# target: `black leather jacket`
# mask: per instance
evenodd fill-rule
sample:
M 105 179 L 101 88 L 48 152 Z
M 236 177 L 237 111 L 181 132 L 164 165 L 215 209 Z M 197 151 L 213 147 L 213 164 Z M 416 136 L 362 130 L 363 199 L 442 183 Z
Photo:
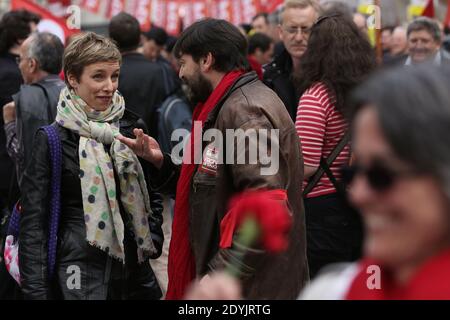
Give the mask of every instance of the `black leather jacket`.
M 289 54 L 285 49 L 280 55 L 276 56 L 272 62 L 264 66 L 263 82 L 273 90 L 274 90 L 283 102 L 291 117 L 291 118 L 295 124 L 298 105 L 299 104 L 300 94 L 296 88 L 292 75 L 293 68 L 292 64 L 292 60 Z
M 26 299 L 157 299 L 161 297 L 161 291 L 149 263 L 138 264 L 136 245 L 130 231 L 126 229 L 124 242 L 125 250 L 125 264 L 112 258 L 102 251 L 87 244 L 79 171 L 79 158 L 78 154 L 79 135 L 54 123 L 60 134 L 63 152 L 63 160 L 61 190 L 61 213 L 59 225 L 57 253 L 55 273 L 52 279 L 47 278 L 47 256 L 48 208 L 50 172 L 47 137 L 43 129 L 37 132 L 34 142 L 34 147 L 30 164 L 24 174 L 21 187 L 23 192 L 22 202 L 23 210 L 19 238 L 19 259 L 23 293 Z M 149 222 L 157 254 L 150 258 L 157 258 L 161 253 L 163 241 L 162 222 L 163 201 L 160 195 L 149 190 L 153 215 Z M 126 111 L 121 123 L 121 134 L 131 137 L 133 128 L 143 126 L 138 124 L 138 117 Z M 78 288 L 76 279 L 71 277 L 78 271 L 81 276 Z M 123 215 L 124 223 L 127 218 Z
M 16 165 L 18 168 L 17 172 L 19 181 L 30 159 L 34 136 L 37 130 L 42 126 L 50 124 L 55 120 L 56 114 L 56 109 L 59 98 L 60 92 L 65 86 L 64 82 L 60 79 L 58 75 L 49 75 L 39 81 L 30 85 L 23 85 L 18 93 L 13 96 L 16 106 L 16 128 L 17 138 L 19 145 L 19 155 L 16 156 Z

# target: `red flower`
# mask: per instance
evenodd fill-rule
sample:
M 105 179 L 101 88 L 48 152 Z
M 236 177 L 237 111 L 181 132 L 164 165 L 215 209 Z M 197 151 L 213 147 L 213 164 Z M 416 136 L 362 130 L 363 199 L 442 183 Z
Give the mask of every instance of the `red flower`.
M 220 248 L 227 248 L 231 246 L 234 232 L 239 229 L 239 240 L 244 240 L 250 246 L 259 240 L 260 242 L 267 251 L 275 253 L 285 250 L 288 245 L 288 234 L 291 224 L 291 215 L 287 205 L 287 198 L 286 191 L 282 190 L 258 190 L 254 191 L 246 191 L 234 197 L 230 203 L 230 210 L 221 222 L 221 237 Z

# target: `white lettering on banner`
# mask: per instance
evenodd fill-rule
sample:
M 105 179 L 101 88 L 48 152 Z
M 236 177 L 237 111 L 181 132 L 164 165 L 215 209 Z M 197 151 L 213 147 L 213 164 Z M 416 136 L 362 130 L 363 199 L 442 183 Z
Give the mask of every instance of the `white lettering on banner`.
M 124 0 L 112 0 L 110 5 L 110 9 L 108 15 L 109 18 L 111 18 L 124 10 Z
M 230 21 L 231 17 L 230 16 L 230 2 L 227 0 L 222 0 L 218 2 L 217 11 L 218 9 L 217 15 L 218 19 L 223 19 L 229 21 Z M 238 2 L 237 0 L 236 2 Z
M 138 20 L 140 25 L 143 25 L 149 22 L 149 10 L 150 0 L 138 0 L 136 7 L 135 16 L 137 20 Z
M 256 14 L 256 10 L 253 0 L 241 0 L 242 2 L 242 17 L 243 21 L 251 21 L 252 19 Z
M 241 0 L 237 0 L 239 1 L 233 1 L 232 4 L 232 20 L 233 24 L 238 25 L 243 22 L 242 15 L 242 5 Z
M 196 1 L 193 5 L 193 20 L 196 21 L 205 18 L 205 10 L 206 6 L 205 3 Z
M 164 0 L 152 0 L 151 6 L 152 10 L 151 21 L 156 25 L 161 27 L 165 27 L 165 5 Z
M 178 5 L 176 1 L 168 1 L 167 6 L 167 20 L 166 29 L 168 33 L 174 33 L 178 31 Z

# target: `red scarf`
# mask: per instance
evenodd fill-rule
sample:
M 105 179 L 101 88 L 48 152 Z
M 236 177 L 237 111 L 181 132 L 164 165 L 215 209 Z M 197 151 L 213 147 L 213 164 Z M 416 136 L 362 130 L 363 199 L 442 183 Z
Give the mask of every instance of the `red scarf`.
M 430 259 L 422 265 L 408 283 L 402 286 L 395 283 L 389 273 L 381 268 L 381 288 L 370 290 L 367 285 L 368 278 L 374 273 L 372 272 L 368 273 L 367 268 L 372 265 L 378 265 L 374 261 L 366 260 L 362 261 L 361 266 L 361 270 L 354 280 L 346 297 L 347 300 L 450 300 L 450 250 L 447 250 L 442 253 Z
M 188 285 L 195 279 L 196 275 L 195 260 L 190 246 L 189 229 L 189 201 L 191 181 L 197 166 L 194 162 L 194 121 L 201 121 L 202 128 L 210 113 L 232 85 L 244 72 L 240 71 L 232 71 L 224 76 L 221 81 L 208 98 L 204 104 L 199 104 L 195 107 L 193 117 L 193 125 L 190 140 L 190 145 L 192 160 L 187 163 L 183 162 L 179 179 L 177 185 L 175 209 L 172 231 L 172 235 L 169 252 L 168 263 L 168 289 L 166 299 L 171 300 L 175 300 L 182 299 Z
M 256 59 L 249 55 L 247 56 L 251 69 L 253 70 L 257 73 L 258 77 L 262 82 L 263 79 L 263 70 L 262 66 Z

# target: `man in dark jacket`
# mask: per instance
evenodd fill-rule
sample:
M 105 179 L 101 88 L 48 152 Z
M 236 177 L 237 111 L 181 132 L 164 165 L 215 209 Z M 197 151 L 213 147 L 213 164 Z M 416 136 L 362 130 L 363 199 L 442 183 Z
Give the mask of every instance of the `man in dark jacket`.
M 56 108 L 60 92 L 64 85 L 58 75 L 61 71 L 64 46 L 58 37 L 46 32 L 33 34 L 25 40 L 20 49 L 18 58 L 20 70 L 25 83 L 14 97 L 14 101 L 3 107 L 3 114 L 7 139 L 7 151 L 16 164 L 18 178 L 19 182 L 30 159 L 34 136 L 38 129 L 53 122 L 56 116 Z
M 25 11 L 12 11 L 4 14 L 0 22 L 0 108 L 13 100 L 12 95 L 19 91 L 20 87 L 23 82 L 21 74 L 16 61 L 21 43 L 27 38 L 31 30 L 31 22 L 36 22 L 32 16 L 33 21 L 30 20 L 31 16 L 27 16 Z M 3 254 L 4 235 L 5 235 L 9 219 L 9 213 L 19 196 L 18 186 L 13 163 L 6 150 L 6 136 L 4 130 L 0 128 L 0 256 L 0 299 L 12 299 L 20 296 L 18 287 L 13 279 L 7 272 L 2 258 Z M 0 112 L 0 124 L 3 128 L 3 119 L 2 112 Z
M 302 161 L 299 142 L 295 128 L 282 102 L 275 93 L 262 83 L 254 72 L 245 72 L 248 68 L 246 56 L 248 42 L 236 27 L 223 20 L 205 19 L 194 24 L 184 31 L 174 48 L 175 56 L 179 59 L 181 67 L 179 76 L 189 86 L 192 93 L 191 100 L 199 103 L 194 111 L 194 124 L 181 169 L 173 163 L 170 155 L 163 155 L 156 141 L 136 130 L 137 139 L 118 138 L 129 145 L 137 154 L 151 163 L 152 176 L 159 179 L 157 187 L 168 192 L 176 192 L 176 203 L 169 257 L 169 283 L 167 299 L 183 299 L 187 285 L 197 277 L 203 277 L 212 271 L 232 267 L 236 261 L 242 268 L 239 275 L 245 289 L 244 296 L 250 299 L 294 299 L 307 280 L 308 274 L 305 252 L 305 224 L 301 193 L 301 182 L 303 178 Z M 221 222 L 232 228 L 232 235 L 238 234 L 226 218 L 230 199 L 241 192 L 255 189 L 284 193 L 281 205 L 287 205 L 292 215 L 292 227 L 289 231 L 289 245 L 283 253 L 270 255 L 259 244 L 248 248 L 235 238 L 227 244 L 221 242 Z M 258 145 L 263 138 L 271 148 L 271 161 L 265 163 L 261 156 L 257 159 L 241 159 L 242 155 L 253 154 L 252 146 Z M 236 141 L 244 137 L 240 134 L 249 134 L 249 143 L 242 144 Z M 191 159 L 187 150 L 193 150 L 190 155 L 204 155 L 199 159 Z M 243 259 L 238 258 L 243 247 L 248 256 Z M 215 133 L 214 141 L 206 136 Z M 224 138 L 225 145 L 220 143 L 220 137 Z M 273 132 L 278 132 L 278 139 Z M 270 166 L 273 170 L 265 171 Z
M 275 91 L 284 103 L 293 121 L 295 122 L 300 95 L 295 86 L 294 77 L 299 77 L 299 67 L 301 58 L 306 50 L 309 36 L 311 28 L 319 16 L 321 11 L 319 4 L 314 0 L 301 0 L 297 1 L 287 2 L 283 10 L 280 14 L 280 20 L 279 31 L 280 37 L 283 42 L 285 49 L 282 53 L 275 57 L 274 61 L 264 67 L 264 75 L 263 82 Z
M 82 300 L 159 299 L 162 293 L 149 263 L 138 264 L 136 245 L 132 231 L 127 222 L 131 218 L 123 213 L 122 218 L 126 227 L 124 233 L 124 245 L 126 253 L 126 264 L 88 244 L 86 240 L 86 230 L 82 200 L 82 190 L 80 185 L 79 142 L 80 136 L 69 130 L 60 126 L 55 123 L 62 144 L 61 209 L 58 231 L 57 263 L 55 268 L 54 281 L 47 280 L 47 243 L 48 235 L 45 230 L 43 219 L 50 208 L 50 195 L 46 190 L 50 183 L 49 169 L 50 157 L 47 134 L 40 129 L 36 135 L 36 146 L 33 151 L 31 163 L 24 174 L 22 188 L 24 192 L 22 205 L 25 211 L 21 219 L 19 242 L 21 267 L 22 288 L 25 299 L 65 299 Z M 163 206 L 161 196 L 149 189 L 150 202 L 152 213 L 148 220 L 153 241 L 157 252 L 149 258 L 155 259 L 160 256 L 164 239 L 161 227 Z M 131 112 L 127 110 L 120 122 L 120 130 L 123 135 L 131 137 L 133 128 L 145 128 L 141 120 Z M 149 176 L 144 166 L 144 175 Z M 43 224 L 37 227 L 36 220 Z M 80 287 L 74 285 L 79 280 Z M 75 281 L 76 274 L 81 276 Z M 33 280 L 26 282 L 24 278 Z M 35 200 L 42 198 L 42 202 Z M 123 206 L 122 201 L 118 205 Z
M 12 11 L 4 14 L 0 23 L 0 108 L 13 100 L 12 95 L 18 92 L 23 81 L 20 71 L 17 65 L 16 60 L 19 55 L 19 49 L 21 44 L 28 36 L 31 30 L 29 21 L 19 12 Z M 4 130 L 0 130 L 0 198 L 1 206 L 11 208 L 17 198 L 12 196 L 17 190 L 17 186 L 15 174 L 14 165 L 6 150 L 6 138 Z M 10 187 L 15 184 L 15 191 Z M 3 127 L 3 116 L 0 123 Z
M 141 34 L 139 23 L 135 17 L 123 12 L 112 18 L 109 27 L 109 32 L 110 36 L 116 43 L 122 55 L 122 64 L 119 79 L 119 92 L 123 95 L 127 108 L 143 119 L 151 135 L 155 136 L 157 132 L 156 117 L 155 111 L 166 96 L 163 84 L 163 74 L 159 66 L 155 63 L 150 61 L 137 51 L 140 41 Z

